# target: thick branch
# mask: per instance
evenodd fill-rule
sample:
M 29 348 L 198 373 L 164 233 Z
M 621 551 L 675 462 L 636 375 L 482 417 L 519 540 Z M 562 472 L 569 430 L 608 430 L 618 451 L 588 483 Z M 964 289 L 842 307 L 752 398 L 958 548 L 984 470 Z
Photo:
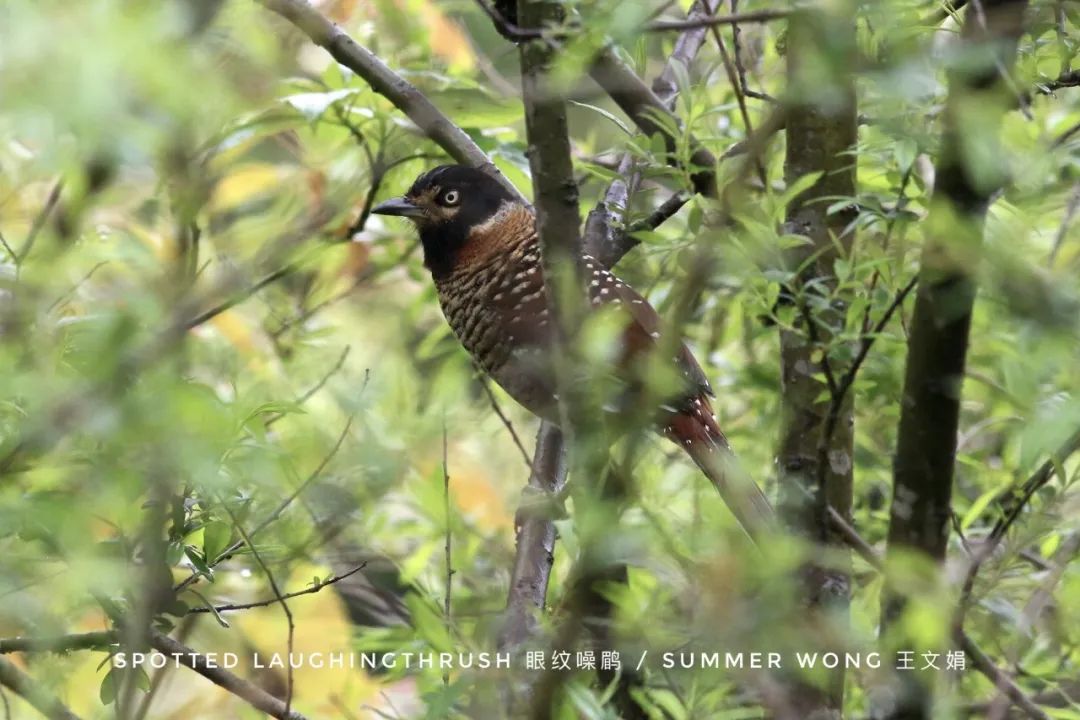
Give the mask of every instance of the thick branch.
M 778 459 L 780 486 L 780 514 L 792 531 L 810 543 L 844 545 L 827 521 L 831 512 L 850 518 L 853 479 L 852 402 L 840 399 L 827 352 L 844 319 L 838 302 L 820 302 L 811 310 L 808 295 L 836 287 L 833 262 L 845 254 L 853 239 L 847 229 L 855 213 L 853 206 L 834 213 L 829 211 L 830 199 L 855 196 L 855 165 L 849 153 L 857 141 L 856 106 L 853 79 L 848 75 L 823 78 L 815 75 L 816 57 L 827 33 L 854 37 L 855 29 L 851 22 L 820 11 L 809 11 L 794 18 L 788 25 L 787 80 L 792 103 L 786 124 L 785 179 L 789 186 L 807 175 L 818 174 L 818 181 L 792 201 L 787 211 L 786 232 L 807 237 L 810 242 L 785 253 L 787 268 L 801 270 L 791 284 L 804 326 L 800 330 L 780 329 L 782 426 Z M 801 575 L 808 608 L 838 615 L 846 613 L 850 595 L 850 572 L 844 567 L 807 563 Z M 837 714 L 843 708 L 844 672 L 842 667 L 829 671 L 824 688 L 798 681 L 788 687 L 796 705 L 810 716 Z M 829 403 L 822 395 L 836 397 L 839 430 L 825 440 Z M 738 77 L 721 44 L 728 76 L 739 93 Z M 824 93 L 841 100 L 824 103 L 819 100 Z M 819 92 L 817 85 L 830 85 L 828 93 Z M 827 382 L 823 383 L 817 378 L 820 370 Z M 828 443 L 819 453 L 820 443 Z
M 557 427 L 544 422 L 537 436 L 535 453 L 532 462 L 534 470 L 530 475 L 524 501 L 519 509 L 516 521 L 517 532 L 515 561 L 513 567 L 504 623 L 499 639 L 499 648 L 504 649 L 518 647 L 532 636 L 536 627 L 538 614 L 544 609 L 551 569 L 553 564 L 556 533 L 554 522 L 554 498 L 563 488 L 567 474 L 563 437 Z
M 8 688 L 22 697 L 43 715 L 51 720 L 79 720 L 78 716 L 74 714 L 53 695 L 40 687 L 36 681 L 17 667 L 14 663 L 4 658 L 0 658 L 0 685 Z
M 619 177 L 611 182 L 602 199 L 589 214 L 586 221 L 584 242 L 586 251 L 607 267 L 611 267 L 639 242 L 631 236 L 634 231 L 655 228 L 680 209 L 687 199 L 683 193 L 676 193 L 648 217 L 638 228 L 623 227 L 630 198 L 640 180 L 639 174 L 633 171 L 633 156 L 625 152 L 618 165 Z M 705 27 L 686 29 L 675 41 L 672 52 L 662 70 L 652 83 L 652 92 L 671 111 L 678 93 L 677 72 L 679 67 L 689 68 L 708 35 Z M 714 13 L 720 0 L 695 0 L 687 15 L 687 19 L 697 19 Z
M 589 74 L 646 135 L 660 134 L 666 143 L 669 163 L 680 168 L 687 173 L 696 192 L 713 198 L 718 195 L 715 175 L 716 157 L 693 137 L 689 138 L 690 154 L 688 166 L 682 166 L 677 150 L 680 140 L 670 133 L 667 124 L 676 127 L 680 125 L 679 120 L 661 99 L 617 56 L 612 48 L 606 46 L 598 53 L 589 69 Z M 657 116 L 665 117 L 668 123 L 662 124 L 656 120 Z
M 966 43 L 989 43 L 999 49 L 997 58 L 986 58 L 981 66 L 951 72 L 938 177 L 934 191 L 912 320 L 897 446 L 889 536 L 889 556 L 905 548 L 923 553 L 938 563 L 945 558 L 961 396 L 975 288 L 974 270 L 982 241 L 982 226 L 991 197 L 1004 180 L 1004 170 L 968 165 L 966 148 L 977 142 L 994 146 L 997 142 L 995 117 L 1000 119 L 1011 100 L 1001 86 L 998 66 L 1012 63 L 1026 5 L 1023 0 L 984 1 L 989 30 L 970 17 L 962 33 Z M 885 595 L 883 627 L 897 616 L 902 600 L 893 592 Z M 965 118 L 978 112 L 984 136 L 971 138 L 972 127 Z
M 911 551 L 925 556 L 934 564 L 943 563 L 946 554 L 962 389 L 976 287 L 975 274 L 983 238 L 983 224 L 992 195 L 1004 184 L 1006 169 L 986 162 L 970 164 L 971 146 L 982 144 L 981 158 L 997 158 L 998 125 L 1015 97 L 1001 78 L 1014 61 L 1016 41 L 1022 30 L 1026 0 L 982 0 L 979 16 L 969 13 L 962 32 L 962 42 L 993 50 L 950 71 L 940 158 L 918 278 L 918 287 L 911 323 L 896 454 L 887 551 L 888 563 L 900 563 Z M 905 675 L 892 718 L 931 717 L 930 690 L 924 681 Z M 903 623 L 897 623 L 906 602 L 900 588 L 887 583 L 882 602 L 881 633 L 896 646 L 911 646 Z

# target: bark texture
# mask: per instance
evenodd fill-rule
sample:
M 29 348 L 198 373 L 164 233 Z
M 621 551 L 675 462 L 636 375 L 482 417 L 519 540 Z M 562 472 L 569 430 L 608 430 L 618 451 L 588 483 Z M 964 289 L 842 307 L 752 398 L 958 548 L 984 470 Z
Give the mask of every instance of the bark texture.
M 811 174 L 821 175 L 814 185 L 797 197 L 788 209 L 786 230 L 810 239 L 810 243 L 789 253 L 787 267 L 796 273 L 787 293 L 798 308 L 796 330 L 781 331 L 782 393 L 783 420 L 779 455 L 781 517 L 789 528 L 808 542 L 843 548 L 846 541 L 833 530 L 827 514 L 830 507 L 850 522 L 852 495 L 852 404 L 849 396 L 832 409 L 837 387 L 832 378 L 841 365 L 829 359 L 832 337 L 843 324 L 843 305 L 827 298 L 835 284 L 833 262 L 850 248 L 854 207 L 830 214 L 826 211 L 836 198 L 855 195 L 855 161 L 850 152 L 857 140 L 855 91 L 845 62 L 835 64 L 836 71 L 824 79 L 810 71 L 823 65 L 820 58 L 830 52 L 849 56 L 854 46 L 855 27 L 848 20 L 816 11 L 793 16 L 788 33 L 788 81 L 792 100 L 786 120 L 785 180 L 789 185 Z M 809 564 L 803 569 L 803 588 L 811 622 L 824 622 L 824 615 L 847 612 L 851 584 L 846 570 Z M 825 687 L 794 681 L 789 685 L 790 701 L 803 718 L 839 717 L 843 702 L 844 672 L 842 667 L 830 672 Z M 805 88 L 817 88 L 812 95 Z
M 1006 181 L 997 136 L 1003 114 L 1016 101 L 1003 78 L 1013 63 L 1027 3 L 1023 0 L 985 0 L 967 7 L 962 34 L 962 59 L 949 74 L 949 93 L 944 114 L 940 156 L 919 273 L 918 289 L 911 323 L 894 472 L 894 485 L 888 537 L 887 566 L 893 568 L 913 556 L 928 559 L 927 569 L 941 564 L 946 554 L 963 380 L 976 287 L 975 275 L 982 243 L 984 222 L 991 199 Z M 930 679 L 910 677 L 903 684 L 888 714 L 889 718 L 932 718 L 931 694 L 923 684 Z M 898 587 L 888 586 L 883 596 L 881 633 L 895 647 L 912 645 L 899 619 L 906 602 Z

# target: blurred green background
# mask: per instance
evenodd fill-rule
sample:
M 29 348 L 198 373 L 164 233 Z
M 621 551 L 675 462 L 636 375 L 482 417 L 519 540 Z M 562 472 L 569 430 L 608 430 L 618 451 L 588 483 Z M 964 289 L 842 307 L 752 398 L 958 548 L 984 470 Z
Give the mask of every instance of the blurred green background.
M 343 584 L 293 600 L 297 650 L 491 649 L 513 557 L 513 517 L 528 468 L 438 310 L 415 237 L 403 222 L 362 212 L 446 157 L 387 102 L 276 15 L 248 0 L 8 0 L 0 6 L 0 431 L 0 636 L 48 636 L 106 628 L 95 594 L 125 602 L 152 582 L 152 537 L 162 541 L 174 582 L 201 575 L 158 619 L 202 651 L 284 652 L 287 624 L 277 605 L 225 615 L 229 627 L 187 608 L 271 597 L 264 569 L 245 551 L 215 567 L 221 553 L 297 493 L 285 511 L 256 535 L 256 548 L 282 590 L 296 590 L 368 561 L 352 599 Z M 996 520 L 991 502 L 1001 490 L 1029 474 L 1080 425 L 1079 224 L 1068 222 L 1080 203 L 1080 88 L 1041 91 L 1076 64 L 1078 10 L 1072 2 L 1033 1 L 1017 64 L 1018 109 L 1007 114 L 1001 139 L 1010 182 L 990 210 L 964 397 L 953 540 L 956 558 Z M 804 627 L 792 579 L 808 548 L 790 539 L 756 556 L 694 467 L 657 437 L 634 470 L 634 501 L 604 539 L 610 553 L 630 566 L 628 586 L 613 588 L 618 642 L 630 658 L 647 649 L 802 651 L 827 634 L 853 650 L 874 647 L 881 580 L 856 560 L 851 624 Z M 858 337 L 865 312 L 876 318 L 915 272 L 957 25 L 932 2 L 889 0 L 832 7 L 856 27 L 859 128 L 856 250 L 835 268 L 842 292 L 853 295 L 843 342 Z M 750 472 L 773 493 L 779 410 L 778 328 L 793 323 L 792 308 L 779 307 L 783 213 L 794 192 L 782 184 L 783 135 L 762 155 L 768 185 L 751 181 L 734 209 L 735 228 L 703 225 L 700 199 L 643 240 L 618 268 L 665 315 L 698 241 L 714 242 L 722 259 L 685 331 L 712 381 L 724 430 Z M 473 137 L 525 194 L 530 192 L 515 48 L 498 36 L 476 4 L 465 0 L 328 0 L 316 6 L 418 87 Z M 1032 511 L 980 574 L 968 632 L 1038 693 L 1077 679 L 1080 576 L 1058 549 L 1075 548 L 1080 522 L 1076 462 L 1035 499 Z M 628 145 L 647 168 L 630 217 L 642 216 L 685 181 L 654 159 L 654 148 L 582 74 L 589 56 L 608 36 L 645 79 L 660 71 L 676 34 L 639 32 L 653 14 L 677 17 L 685 3 L 571 2 L 583 27 L 559 59 L 585 210 L 597 200 Z M 469 704 L 507 682 L 504 672 L 382 673 L 304 668 L 295 677 L 295 705 L 310 717 L 474 717 Z M 871 544 L 883 541 L 905 353 L 906 306 L 877 342 L 855 384 L 855 520 Z M 718 156 L 747 135 L 717 50 L 710 43 L 682 74 L 677 115 Z M 646 700 L 661 718 L 759 717 L 738 687 L 750 674 L 651 669 Z M 6 655 L 85 718 L 116 717 L 115 702 L 103 705 L 104 653 Z M 181 668 L 156 676 L 147 718 L 257 717 L 245 704 Z M 783 22 L 742 26 L 740 55 L 750 86 L 773 97 L 800 97 L 819 88 L 786 86 Z M 906 618 L 930 647 L 945 646 L 960 559 L 940 583 L 917 590 Z M 988 681 L 969 670 L 940 683 L 942 718 L 994 694 Z M 563 717 L 615 717 L 590 673 L 578 673 Z M 853 718 L 867 714 L 874 688 L 888 684 L 889 668 L 849 672 L 847 704 Z M 557 604 L 579 548 L 573 519 L 562 519 L 549 602 Z M 531 451 L 536 422 L 492 385 L 501 408 Z M 1026 605 L 1061 564 L 1049 609 L 1032 615 Z M 452 617 L 444 618 L 446 529 L 453 538 Z M 249 671 L 258 684 L 280 694 L 283 672 Z M 749 98 L 749 116 L 759 126 L 771 113 L 770 101 Z M 3 704 L 10 718 L 34 713 L 10 691 Z M 444 431 L 451 515 L 443 511 Z M 826 77 L 833 48 L 825 46 L 815 67 Z M 776 7 L 754 0 L 739 11 Z M 1053 717 L 1080 717 L 1076 706 Z

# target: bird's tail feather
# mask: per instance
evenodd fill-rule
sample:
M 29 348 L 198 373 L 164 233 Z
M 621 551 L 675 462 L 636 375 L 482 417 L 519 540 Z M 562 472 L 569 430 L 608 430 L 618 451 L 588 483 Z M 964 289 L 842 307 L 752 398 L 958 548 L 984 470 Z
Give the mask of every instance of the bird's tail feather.
M 668 420 L 665 434 L 684 449 L 715 487 L 724 501 L 751 538 L 758 541 L 762 534 L 775 527 L 776 521 L 775 511 L 758 485 L 739 467 L 726 439 L 713 416 L 707 399 L 694 400 L 693 410 L 676 414 Z

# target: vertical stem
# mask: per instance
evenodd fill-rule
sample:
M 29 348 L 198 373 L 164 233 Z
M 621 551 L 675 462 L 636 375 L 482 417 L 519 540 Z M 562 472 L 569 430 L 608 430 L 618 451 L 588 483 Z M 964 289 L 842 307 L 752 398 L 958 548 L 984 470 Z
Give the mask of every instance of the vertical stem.
M 451 514 L 450 495 L 450 477 L 448 471 L 448 454 L 447 431 L 444 417 L 442 433 L 442 455 L 444 502 L 445 534 L 445 579 L 444 620 L 448 636 L 452 638 L 451 607 L 452 581 L 454 572 L 452 564 Z M 449 683 L 449 672 L 444 672 L 442 677 L 444 685 Z

